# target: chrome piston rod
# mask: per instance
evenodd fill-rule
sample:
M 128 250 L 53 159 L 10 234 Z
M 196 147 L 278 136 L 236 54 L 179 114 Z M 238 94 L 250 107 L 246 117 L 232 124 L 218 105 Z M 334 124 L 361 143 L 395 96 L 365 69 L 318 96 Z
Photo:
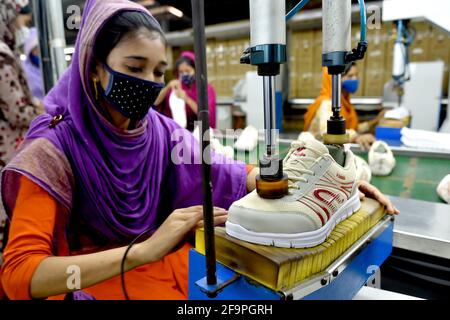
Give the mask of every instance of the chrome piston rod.
M 264 100 L 264 110 L 265 132 L 265 137 L 266 151 L 268 156 L 275 154 L 276 146 L 276 137 L 275 133 L 276 127 L 276 99 L 275 90 L 276 92 L 275 83 L 275 76 L 263 76 Z

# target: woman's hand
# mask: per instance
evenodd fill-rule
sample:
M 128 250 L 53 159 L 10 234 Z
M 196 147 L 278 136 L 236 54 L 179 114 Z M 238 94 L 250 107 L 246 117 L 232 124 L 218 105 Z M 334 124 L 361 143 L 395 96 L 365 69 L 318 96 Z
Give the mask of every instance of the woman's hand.
M 361 134 L 363 135 L 358 135 L 355 140 L 356 143 L 360 145 L 360 147 L 364 150 L 369 150 L 372 144 L 376 141 L 375 137 L 371 134 Z
M 176 88 L 175 93 L 177 96 L 178 97 L 184 101 L 187 102 L 187 99 L 188 97 L 185 91 L 184 91 L 181 87 L 177 89 Z
M 169 83 L 168 87 L 172 89 L 175 92 L 176 96 L 186 102 L 187 98 L 187 94 L 186 93 L 182 88 L 181 82 L 178 80 L 173 80 Z
M 174 211 L 150 238 L 146 241 L 140 244 L 136 256 L 142 255 L 143 260 L 147 263 L 160 260 L 161 259 L 172 251 L 180 242 L 188 236 L 190 232 L 194 231 L 198 228 L 203 227 L 203 206 L 196 206 L 188 208 Z M 225 209 L 218 208 L 214 208 L 214 226 L 222 225 L 227 221 L 228 213 Z
M 376 187 L 365 181 L 359 181 L 358 184 L 360 194 L 360 198 L 363 199 L 366 197 L 371 198 L 376 200 L 386 207 L 387 214 L 396 215 L 400 214 L 400 212 L 392 203 L 389 198 L 388 198 L 379 191 Z
M 168 85 L 169 88 L 173 90 L 177 90 L 182 87 L 181 84 L 182 83 L 178 80 L 177 79 L 170 81 Z

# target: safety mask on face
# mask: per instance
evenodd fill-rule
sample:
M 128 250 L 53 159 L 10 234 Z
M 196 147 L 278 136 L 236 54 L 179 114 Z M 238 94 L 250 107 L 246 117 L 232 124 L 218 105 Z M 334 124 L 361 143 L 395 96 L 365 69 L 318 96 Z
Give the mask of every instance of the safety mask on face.
M 30 56 L 30 60 L 32 63 L 34 65 L 38 67 L 40 66 L 40 57 L 31 53 Z
M 357 79 L 347 79 L 349 80 L 344 80 L 342 84 L 342 88 L 346 91 L 351 94 L 353 94 L 357 92 L 359 87 L 359 80 Z
M 190 74 L 183 74 L 182 73 L 181 78 L 182 83 L 188 86 L 189 86 L 193 83 L 194 83 L 195 80 L 195 76 Z
M 139 121 L 145 118 L 149 111 L 149 110 L 154 104 L 161 91 L 164 87 L 163 83 L 158 83 L 144 80 L 114 71 L 109 66 L 105 64 L 106 69 L 110 75 L 109 83 L 107 88 L 104 92 L 105 99 L 124 116 L 130 119 Z

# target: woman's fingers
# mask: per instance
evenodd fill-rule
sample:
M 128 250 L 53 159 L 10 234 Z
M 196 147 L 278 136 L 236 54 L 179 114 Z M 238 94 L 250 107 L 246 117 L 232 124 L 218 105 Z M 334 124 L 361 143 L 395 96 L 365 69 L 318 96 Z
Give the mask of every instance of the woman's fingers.
M 220 216 L 216 216 L 214 219 L 214 226 L 220 226 L 226 223 L 227 219 L 228 219 L 228 215 L 222 215 Z M 196 228 L 203 228 L 204 226 L 204 220 L 202 220 L 197 223 Z
M 398 215 L 400 212 L 393 204 L 389 198 L 384 195 L 381 191 L 374 186 L 364 181 L 360 181 L 359 184 L 359 188 L 360 192 L 365 194 L 365 196 L 372 198 L 376 200 L 386 207 L 386 213 L 394 215 Z
M 359 192 L 360 201 L 361 199 L 362 201 L 365 197 L 365 194 L 361 192 Z

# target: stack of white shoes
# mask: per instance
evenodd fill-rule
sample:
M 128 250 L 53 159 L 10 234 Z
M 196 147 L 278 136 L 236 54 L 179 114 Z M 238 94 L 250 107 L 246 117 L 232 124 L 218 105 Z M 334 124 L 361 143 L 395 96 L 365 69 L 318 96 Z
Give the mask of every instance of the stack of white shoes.
M 396 165 L 396 161 L 391 149 L 385 142 L 381 141 L 376 141 L 372 146 L 369 152 L 369 165 L 373 175 L 378 176 L 387 176 L 391 174 Z
M 221 142 L 216 138 L 214 136 L 214 131 L 211 127 L 209 131 L 210 133 L 210 145 L 212 149 L 213 150 L 218 154 L 220 154 L 232 159 L 234 158 L 235 152 L 233 148 L 229 146 L 223 146 Z M 199 142 L 200 140 L 200 133 L 201 135 L 198 125 L 194 130 L 193 135 L 195 139 Z
M 242 133 L 236 142 L 234 146 L 237 150 L 242 151 L 247 151 L 249 152 L 254 150 L 258 145 L 258 140 L 259 134 L 258 130 L 254 127 L 250 125 L 244 129 Z

